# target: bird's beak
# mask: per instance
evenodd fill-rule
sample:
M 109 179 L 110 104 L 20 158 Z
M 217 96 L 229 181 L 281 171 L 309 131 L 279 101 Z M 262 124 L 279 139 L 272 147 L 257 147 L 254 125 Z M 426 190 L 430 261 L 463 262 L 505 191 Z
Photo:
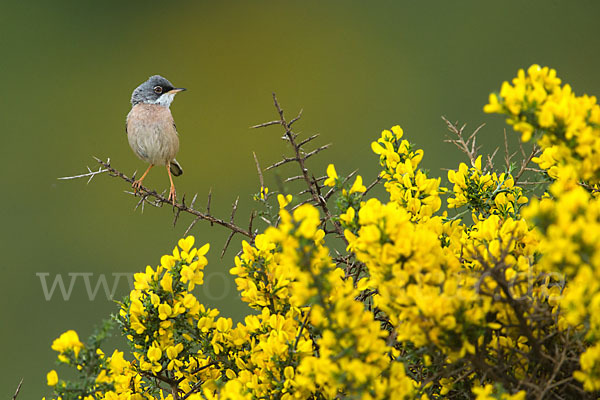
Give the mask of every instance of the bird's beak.
M 166 93 L 172 94 L 175 94 L 179 92 L 187 90 L 184 88 L 175 88 L 171 90 Z

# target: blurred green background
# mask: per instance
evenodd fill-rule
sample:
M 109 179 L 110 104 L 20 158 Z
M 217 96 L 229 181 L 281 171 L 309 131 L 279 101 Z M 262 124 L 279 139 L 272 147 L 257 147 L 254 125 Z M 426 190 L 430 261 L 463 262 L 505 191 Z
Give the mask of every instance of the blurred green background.
M 239 222 L 244 225 L 259 186 L 251 151 L 255 151 L 264 166 L 278 160 L 287 149 L 277 126 L 253 132 L 248 126 L 276 118 L 270 94 L 275 90 L 289 117 L 304 109 L 304 116 L 297 127 L 303 134 L 322 133 L 318 144 L 333 143 L 333 147 L 308 163 L 316 174 L 323 174 L 328 162 L 335 162 L 339 174 L 358 168 L 368 183 L 378 174 L 378 163 L 369 146 L 384 128 L 400 123 L 409 139 L 425 150 L 424 166 L 446 178 L 441 168 L 455 166 L 462 158 L 458 150 L 442 142 L 447 131 L 440 115 L 469 124 L 469 129 L 486 122 L 481 138 L 489 151 L 502 141 L 503 118 L 482 113 L 488 94 L 516 74 L 517 69 L 535 63 L 555 67 L 563 81 L 571 83 L 576 93 L 600 94 L 599 3 L 592 1 L 440 1 L 166 2 L 28 2 L 4 0 L 0 3 L 0 36 L 2 156 L 1 255 L 0 303 L 2 312 L 0 398 L 10 398 L 22 376 L 25 380 L 19 399 L 35 399 L 47 393 L 45 373 L 54 367 L 55 353 L 49 349 L 54 338 L 67 329 L 76 329 L 83 340 L 100 320 L 118 309 L 101 290 L 91 301 L 80 275 L 67 302 L 57 290 L 47 302 L 37 273 L 48 273 L 49 285 L 59 273 L 69 285 L 69 273 L 92 273 L 92 289 L 101 273 L 111 286 L 118 273 L 132 273 L 158 263 L 161 255 L 171 251 L 191 220 L 185 215 L 174 229 L 170 208 L 133 210 L 137 200 L 123 192 L 130 188 L 121 180 L 99 175 L 87 186 L 85 180 L 59 181 L 55 178 L 86 172 L 86 165 L 96 169 L 92 156 L 111 158 L 113 166 L 129 174 L 146 168 L 130 151 L 123 128 L 132 89 L 156 72 L 190 90 L 177 96 L 172 109 L 181 136 L 179 159 L 186 173 L 175 181 L 179 195 L 199 192 L 198 204 L 205 204 L 207 191 L 212 188 L 214 214 L 226 218 L 236 196 L 240 196 Z M 222 261 L 219 256 L 227 231 L 201 222 L 192 230 L 199 244 L 211 242 L 205 286 L 197 292 L 206 304 L 237 320 L 246 313 L 228 273 L 242 238 L 236 237 Z M 169 187 L 165 170 L 153 170 L 145 183 L 160 190 Z M 124 277 L 117 287 L 117 299 L 129 292 Z M 273 174 L 266 174 L 267 184 L 276 190 Z

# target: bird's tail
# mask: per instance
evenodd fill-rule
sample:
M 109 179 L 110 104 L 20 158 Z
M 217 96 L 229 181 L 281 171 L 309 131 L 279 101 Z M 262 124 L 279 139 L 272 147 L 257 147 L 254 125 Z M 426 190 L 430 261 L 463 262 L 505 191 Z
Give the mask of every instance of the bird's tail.
M 170 163 L 170 168 L 171 174 L 175 176 L 179 176 L 183 174 L 183 170 L 179 163 L 178 164 L 177 160 L 173 159 Z

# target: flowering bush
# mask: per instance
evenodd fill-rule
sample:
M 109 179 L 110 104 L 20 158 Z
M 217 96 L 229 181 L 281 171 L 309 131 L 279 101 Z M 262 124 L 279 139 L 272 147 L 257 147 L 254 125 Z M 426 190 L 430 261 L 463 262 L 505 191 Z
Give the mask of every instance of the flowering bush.
M 524 156 L 519 171 L 507 153 L 505 170 L 496 170 L 491 156 L 483 166 L 482 155 L 477 155 L 473 135 L 465 143 L 461 130 L 457 133 L 469 156 L 471 166 L 463 163 L 448 172 L 449 189 L 419 166 L 425 153 L 408 142 L 399 126 L 384 131 L 372 147 L 383 169 L 378 179 L 366 188 L 361 177 L 339 177 L 333 164 L 322 179 L 309 179 L 289 125 L 281 116 L 288 140 L 293 144 L 312 197 L 306 202 L 278 194 L 278 214 L 261 213 L 268 226 L 245 242 L 231 269 L 242 300 L 255 311 L 234 326 L 232 320 L 201 304 L 192 291 L 202 283 L 208 244 L 196 248 L 192 235 L 180 240 L 172 253 L 162 257 L 157 267 L 135 274 L 135 288 L 121 304 L 115 320 L 132 349 L 107 356 L 100 350 L 104 330 L 84 345 L 73 330 L 66 332 L 52 344 L 60 362 L 79 370 L 78 382 L 63 381 L 53 369 L 47 377 L 57 399 L 297 399 L 359 398 L 364 399 L 455 399 L 596 398 L 600 393 L 600 301 L 600 201 L 597 195 L 600 182 L 600 110 L 594 97 L 575 95 L 567 84 L 562 86 L 554 70 L 533 65 L 491 96 L 485 112 L 505 114 L 523 142 L 536 141 L 530 157 Z M 538 164 L 544 194 L 538 197 L 522 180 L 531 160 Z M 382 180 L 389 199 L 369 197 L 370 188 Z M 272 197 L 264 185 L 254 200 L 267 205 Z M 332 250 L 338 241 L 344 241 L 345 253 Z

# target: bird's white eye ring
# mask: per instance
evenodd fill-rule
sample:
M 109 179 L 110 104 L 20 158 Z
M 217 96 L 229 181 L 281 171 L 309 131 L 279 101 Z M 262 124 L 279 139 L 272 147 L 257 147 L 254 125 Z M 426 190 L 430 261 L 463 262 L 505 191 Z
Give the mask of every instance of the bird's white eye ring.
M 155 93 L 159 94 L 162 93 L 163 89 L 161 86 L 155 86 L 153 89 Z

